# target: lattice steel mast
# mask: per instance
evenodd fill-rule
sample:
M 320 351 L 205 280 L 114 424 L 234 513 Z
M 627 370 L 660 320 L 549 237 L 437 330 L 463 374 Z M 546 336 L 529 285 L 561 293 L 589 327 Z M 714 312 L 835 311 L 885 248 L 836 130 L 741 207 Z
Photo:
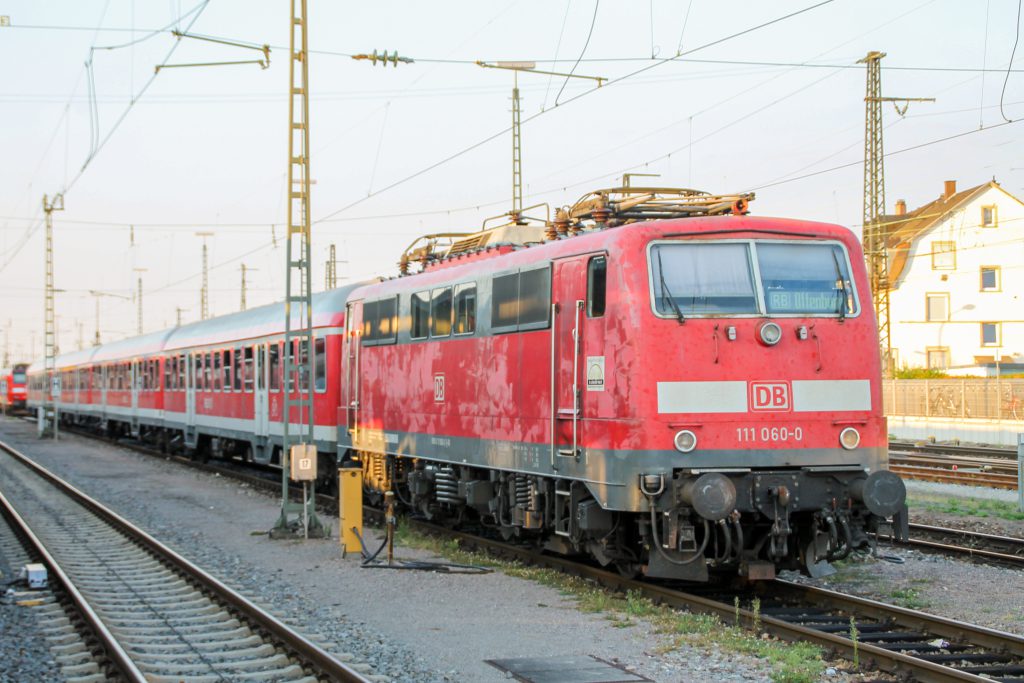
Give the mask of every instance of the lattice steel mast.
M 200 297 L 200 319 L 205 320 L 209 318 L 209 294 L 208 271 L 208 258 L 207 237 L 213 236 L 214 232 L 204 231 L 202 232 L 196 232 L 195 235 L 201 237 L 203 241 L 202 248 L 202 273 Z
M 514 71 L 514 85 L 512 93 L 512 137 L 513 145 L 512 168 L 513 190 L 512 213 L 517 217 L 521 214 L 523 206 L 522 177 L 521 116 L 520 97 L 518 85 L 518 71 Z
M 325 274 L 325 289 L 330 290 L 337 287 L 337 274 L 336 267 L 337 263 L 336 258 L 336 249 L 335 244 L 329 244 L 329 257 L 326 263 Z
M 288 199 L 288 225 L 286 234 L 284 376 L 281 512 L 271 536 L 290 536 L 295 532 L 289 513 L 302 513 L 298 520 L 305 536 L 323 536 L 327 532 L 315 512 L 315 490 L 304 488 L 304 501 L 298 504 L 289 501 L 289 480 L 291 447 L 299 445 L 314 445 L 313 384 L 313 352 L 311 256 L 310 167 L 307 14 L 307 0 L 291 0 L 290 39 Z M 293 415 L 298 428 L 292 433 Z M 294 351 L 297 345 L 300 350 L 296 360 Z
M 901 98 L 881 96 L 881 72 L 880 61 L 887 53 L 872 51 L 856 63 L 864 63 L 867 68 L 864 168 L 864 187 L 862 243 L 870 280 L 872 300 L 878 324 L 880 350 L 884 377 L 891 377 L 894 370 L 891 345 L 888 264 L 886 244 L 886 232 L 881 220 L 886 210 L 884 165 L 882 102 L 905 103 L 901 110 L 897 104 L 897 111 L 902 115 L 911 101 L 934 101 L 934 98 Z
M 49 386 L 45 387 L 43 411 L 39 418 L 39 436 L 58 438 L 58 418 L 55 393 L 54 389 L 59 386 L 59 378 L 55 375 L 56 338 L 53 233 L 52 212 L 64 210 L 64 198 L 62 193 L 58 193 L 51 201 L 46 194 L 43 198 L 43 208 L 45 216 L 45 293 L 44 316 L 44 347 L 45 351 L 44 372 Z

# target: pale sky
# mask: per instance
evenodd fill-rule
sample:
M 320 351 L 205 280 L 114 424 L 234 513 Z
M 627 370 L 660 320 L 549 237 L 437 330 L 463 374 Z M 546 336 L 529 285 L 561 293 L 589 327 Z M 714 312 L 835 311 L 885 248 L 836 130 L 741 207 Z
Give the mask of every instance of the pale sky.
M 591 81 L 522 74 L 524 204 L 568 205 L 589 190 L 618 185 L 623 172 L 660 173 L 657 183 L 724 193 L 756 191 L 751 213 L 837 222 L 858 231 L 861 220 L 865 71 L 855 63 L 870 50 L 884 50 L 883 95 L 937 98 L 935 103 L 912 103 L 904 118 L 885 105 L 887 200 L 906 199 L 911 209 L 939 196 L 946 178 L 968 187 L 996 177 L 1011 194 L 1023 195 L 1024 46 L 1019 47 L 1003 93 L 1015 37 L 1019 3 L 1012 0 L 836 0 L 744 35 L 729 36 L 817 4 L 805 2 L 648 0 L 584 0 L 525 0 L 493 2 L 309 2 L 312 176 L 314 288 L 320 290 L 329 243 L 337 244 L 341 282 L 394 274 L 402 250 L 421 233 L 476 230 L 483 219 L 508 211 L 511 199 L 510 73 L 475 66 L 475 60 L 534 60 L 539 69 L 611 78 L 597 91 Z M 41 196 L 66 190 L 65 211 L 54 214 L 59 342 L 65 352 L 93 339 L 95 289 L 130 298 L 143 267 L 146 332 L 173 325 L 177 306 L 187 322 L 199 317 L 201 231 L 214 231 L 210 244 L 211 313 L 238 311 L 241 262 L 249 266 L 249 307 L 283 298 L 289 2 L 226 0 L 54 0 L 49 2 L 0 0 L 10 26 L 0 28 L 0 141 L 0 315 L 13 361 L 42 355 L 44 254 Z M 189 33 L 272 46 L 271 64 L 165 69 L 153 78 L 155 65 L 256 59 L 259 52 L 146 31 L 190 26 Z M 106 342 L 135 334 L 137 309 L 130 299 L 102 298 L 101 334 Z M 417 61 L 386 68 L 347 57 L 376 50 L 396 51 Z M 896 154 L 900 150 L 967 133 L 961 137 Z

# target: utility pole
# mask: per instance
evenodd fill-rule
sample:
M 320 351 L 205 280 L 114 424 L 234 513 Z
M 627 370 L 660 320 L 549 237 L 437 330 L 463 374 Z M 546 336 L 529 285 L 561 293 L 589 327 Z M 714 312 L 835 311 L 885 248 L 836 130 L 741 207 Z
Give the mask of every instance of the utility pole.
M 10 319 L 7 319 L 7 324 L 4 330 L 4 344 L 3 367 L 10 367 L 10 357 L 9 334 L 10 329 L 12 324 Z
M 905 113 L 910 102 L 934 102 L 934 98 L 881 97 L 881 59 L 887 55 L 883 52 L 872 51 L 856 63 L 864 63 L 867 68 L 864 168 L 864 188 L 862 242 L 871 285 L 871 293 L 879 330 L 879 343 L 884 377 L 891 378 L 894 371 L 891 345 L 888 264 L 886 241 L 887 235 L 881 220 L 886 211 L 884 165 L 882 102 L 892 102 L 901 116 Z
M 80 320 L 76 320 L 77 332 L 77 350 L 82 351 L 84 348 L 84 323 Z
M 181 327 L 182 323 L 182 314 L 186 309 L 179 307 L 175 307 L 176 315 L 176 327 Z
M 137 279 L 137 291 L 136 295 L 137 303 L 137 334 L 142 335 L 143 333 L 143 313 L 144 309 L 143 304 L 143 294 L 142 273 L 146 272 L 147 268 L 134 268 L 133 270 L 138 274 Z
M 95 290 L 90 290 L 89 294 L 95 298 L 95 321 L 94 346 L 98 346 L 101 344 L 100 321 L 100 298 L 105 297 L 116 298 L 130 301 L 131 297 Z
M 58 439 L 58 418 L 56 401 L 60 396 L 59 378 L 55 371 L 56 345 L 54 273 L 53 230 L 52 212 L 64 210 L 64 199 L 62 193 L 58 193 L 51 199 L 45 194 L 43 198 L 43 208 L 45 215 L 45 299 L 44 322 L 44 343 L 45 353 L 44 372 L 48 385 L 44 390 L 44 404 L 38 422 L 38 430 L 41 437 L 51 436 Z
M 247 310 L 247 273 L 258 270 L 253 268 L 249 268 L 243 263 L 241 266 L 241 287 L 240 308 L 241 312 Z
M 202 276 L 200 298 L 200 320 L 206 320 L 209 316 L 209 299 L 208 276 L 208 262 L 207 237 L 212 237 L 215 233 L 207 231 L 195 232 L 196 236 L 201 237 L 203 241 L 202 248 Z
M 514 61 L 500 61 L 492 63 L 477 60 L 476 64 L 482 67 L 514 71 L 514 82 L 512 94 L 512 209 L 509 214 L 513 220 L 518 221 L 523 209 L 522 155 L 521 120 L 521 104 L 518 86 L 518 73 L 523 72 L 596 81 L 599 88 L 607 78 L 580 74 L 555 72 L 536 70 L 536 62 Z
M 330 290 L 337 287 L 336 258 L 336 251 L 335 244 L 333 243 L 329 245 L 329 257 L 326 263 L 325 276 L 325 290 Z
M 303 481 L 303 502 L 298 504 L 289 501 L 290 461 L 293 447 L 306 458 L 317 459 L 313 428 L 313 352 L 311 258 L 310 169 L 308 50 L 307 33 L 308 25 L 307 0 L 291 0 L 290 35 L 288 177 L 288 225 L 286 233 L 284 375 L 281 501 L 280 515 L 270 534 L 271 538 L 308 537 L 324 537 L 327 531 L 315 512 L 315 484 L 310 488 Z M 292 434 L 293 411 L 300 431 Z M 290 513 L 300 514 L 293 524 Z M 298 310 L 293 324 L 293 304 Z M 295 358 L 295 346 L 300 348 L 299 357 Z M 293 376 L 296 380 L 293 391 L 291 385 Z

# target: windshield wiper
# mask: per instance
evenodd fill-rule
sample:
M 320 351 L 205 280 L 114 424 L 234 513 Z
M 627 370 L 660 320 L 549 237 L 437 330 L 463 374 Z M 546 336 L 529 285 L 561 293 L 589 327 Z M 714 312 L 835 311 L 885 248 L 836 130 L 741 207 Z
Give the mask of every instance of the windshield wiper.
M 657 252 L 659 269 L 660 283 L 662 288 L 663 296 L 667 295 L 668 301 L 675 314 L 679 324 L 685 324 L 686 321 L 675 299 L 669 289 L 665 277 L 660 248 Z
M 832 253 L 837 279 L 837 289 L 840 295 L 840 300 L 838 304 L 838 312 L 840 322 L 844 322 L 847 314 L 847 298 L 845 282 L 835 249 Z

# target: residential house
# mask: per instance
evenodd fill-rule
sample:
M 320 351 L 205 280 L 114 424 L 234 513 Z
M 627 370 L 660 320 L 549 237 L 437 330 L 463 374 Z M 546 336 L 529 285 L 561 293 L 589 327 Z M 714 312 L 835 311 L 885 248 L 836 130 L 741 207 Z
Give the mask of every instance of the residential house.
M 885 216 L 890 284 L 890 336 L 896 366 L 936 368 L 955 374 L 989 374 L 1024 371 L 1024 203 L 1003 189 L 995 180 L 957 192 L 956 181 L 946 181 L 942 196 L 910 212 L 902 199 L 897 202 L 895 215 Z

